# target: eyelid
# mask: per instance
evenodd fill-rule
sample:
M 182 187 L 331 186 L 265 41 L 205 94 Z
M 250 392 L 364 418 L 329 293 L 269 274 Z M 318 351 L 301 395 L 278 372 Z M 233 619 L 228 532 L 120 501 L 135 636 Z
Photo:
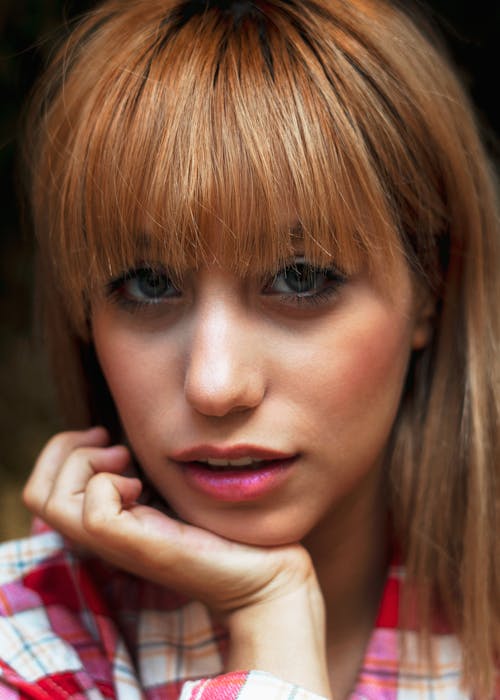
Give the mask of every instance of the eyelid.
M 340 294 L 342 288 L 348 280 L 348 275 L 335 265 L 325 266 L 311 264 L 304 256 L 296 256 L 292 261 L 269 277 L 263 286 L 262 293 L 287 306 L 306 309 L 331 302 Z M 295 271 L 305 284 L 303 289 L 295 288 L 286 281 L 286 274 Z M 303 266 L 306 270 L 299 271 L 299 266 Z
M 179 286 L 173 273 L 168 270 L 163 264 L 157 263 L 152 263 L 142 262 L 125 270 L 108 281 L 106 285 L 108 287 L 117 285 L 138 277 L 141 272 L 154 273 L 152 274 L 164 275 L 175 287 Z
M 287 262 L 280 268 L 262 277 L 263 283 L 265 283 L 271 279 L 273 280 L 288 270 L 297 270 L 298 265 L 303 265 L 308 267 L 317 273 L 329 273 L 335 275 L 338 279 L 338 281 L 347 281 L 349 275 L 340 267 L 334 263 L 325 265 L 321 264 L 316 264 L 312 262 L 304 255 L 297 255 Z
M 282 268 L 276 271 L 276 275 L 283 270 L 293 268 L 298 265 L 305 265 L 317 271 L 328 272 L 334 272 L 346 278 L 349 276 L 343 268 L 333 261 L 325 263 L 316 262 L 309 259 L 305 254 L 301 253 L 290 258 L 289 261 L 286 261 Z

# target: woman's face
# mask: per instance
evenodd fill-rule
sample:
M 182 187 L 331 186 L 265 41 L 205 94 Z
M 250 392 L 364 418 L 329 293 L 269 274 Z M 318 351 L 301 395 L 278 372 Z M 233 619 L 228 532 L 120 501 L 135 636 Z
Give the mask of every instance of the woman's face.
M 152 483 L 181 518 L 229 538 L 254 544 L 271 545 L 298 541 L 333 517 L 345 504 L 376 496 L 383 456 L 399 404 L 411 350 L 426 343 L 426 325 L 417 312 L 410 276 L 402 261 L 395 273 L 390 293 L 381 289 L 365 270 L 348 277 L 337 269 L 318 270 L 297 257 L 285 270 L 266 279 L 241 278 L 217 266 L 189 272 L 175 286 L 160 266 L 132 271 L 112 284 L 93 305 L 92 326 L 97 354 L 135 456 Z

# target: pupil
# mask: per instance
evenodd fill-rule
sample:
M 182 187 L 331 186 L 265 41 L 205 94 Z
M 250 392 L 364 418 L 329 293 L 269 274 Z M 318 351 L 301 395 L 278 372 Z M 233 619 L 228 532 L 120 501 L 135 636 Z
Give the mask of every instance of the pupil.
M 158 297 L 164 294 L 168 287 L 168 281 L 165 275 L 151 271 L 143 271 L 139 276 L 138 283 L 141 293 L 150 297 Z
M 286 270 L 286 284 L 295 292 L 300 293 L 309 291 L 317 285 L 317 273 L 315 269 L 305 265 L 297 265 Z

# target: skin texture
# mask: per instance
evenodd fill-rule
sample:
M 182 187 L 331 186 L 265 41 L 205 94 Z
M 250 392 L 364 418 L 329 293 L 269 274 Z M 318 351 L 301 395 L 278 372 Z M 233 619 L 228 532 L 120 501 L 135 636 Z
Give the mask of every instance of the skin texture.
M 215 267 L 186 274 L 175 293 L 143 306 L 137 306 L 137 285 L 128 279 L 94 300 L 91 313 L 94 343 L 136 461 L 182 522 L 139 502 L 142 482 L 130 475 L 130 452 L 126 446 L 110 446 L 104 429 L 57 435 L 42 452 L 24 494 L 27 505 L 63 533 L 121 567 L 201 599 L 228 624 L 231 642 L 227 669 L 261 668 L 327 697 L 344 698 L 353 685 L 376 610 L 386 564 L 384 501 L 382 477 L 383 455 L 400 400 L 410 353 L 427 342 L 429 314 L 417 300 L 409 274 L 402 261 L 392 278 L 392 290 L 382 290 L 363 270 L 340 284 L 321 284 L 334 292 L 299 302 L 281 282 L 236 278 L 230 271 Z M 220 499 L 193 488 L 173 455 L 201 444 L 224 448 L 251 444 L 294 456 L 284 480 L 268 493 L 246 501 Z

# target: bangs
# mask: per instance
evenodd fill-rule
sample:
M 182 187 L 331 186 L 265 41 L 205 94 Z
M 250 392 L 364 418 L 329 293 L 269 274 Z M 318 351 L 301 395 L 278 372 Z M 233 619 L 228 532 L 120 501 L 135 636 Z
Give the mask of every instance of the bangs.
M 367 261 L 376 270 L 389 274 L 395 257 L 400 255 L 402 222 L 388 184 L 391 169 L 411 175 L 416 163 L 397 138 L 395 119 L 381 93 L 351 59 L 353 37 L 347 17 L 342 24 L 303 5 L 294 13 L 289 6 L 256 7 L 240 15 L 214 8 L 196 12 L 194 3 L 172 6 L 167 15 L 164 4 L 138 2 L 118 16 L 97 13 L 80 28 L 71 56 L 63 56 L 67 66 L 64 80 L 46 115 L 47 142 L 58 157 L 52 157 L 50 179 L 57 184 L 57 196 L 44 200 L 58 280 L 76 326 L 85 322 L 85 300 L 106 282 L 140 263 L 161 264 L 176 274 L 201 265 L 222 264 L 241 274 L 275 271 L 300 250 L 314 265 L 337 265 L 349 273 Z M 413 209 L 421 207 L 419 193 L 408 187 L 408 198 L 414 198 Z M 357 36 L 355 49 L 370 60 L 368 50 Z M 325 22 L 330 22 L 328 43 L 323 39 Z

